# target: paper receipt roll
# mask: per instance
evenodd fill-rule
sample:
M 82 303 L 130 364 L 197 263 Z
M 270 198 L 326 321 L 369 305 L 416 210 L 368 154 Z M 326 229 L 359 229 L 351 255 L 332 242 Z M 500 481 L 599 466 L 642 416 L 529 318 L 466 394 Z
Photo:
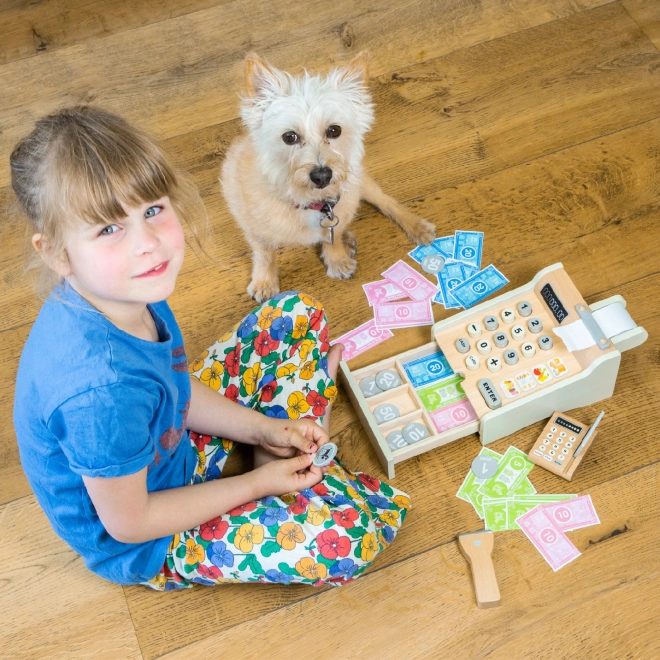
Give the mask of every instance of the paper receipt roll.
M 591 313 L 592 315 L 608 339 L 629 330 L 633 329 L 637 326 L 625 308 L 619 301 Z M 597 344 L 582 320 L 578 320 L 564 327 L 557 327 L 553 328 L 554 333 L 561 338 L 570 352 L 586 349 Z

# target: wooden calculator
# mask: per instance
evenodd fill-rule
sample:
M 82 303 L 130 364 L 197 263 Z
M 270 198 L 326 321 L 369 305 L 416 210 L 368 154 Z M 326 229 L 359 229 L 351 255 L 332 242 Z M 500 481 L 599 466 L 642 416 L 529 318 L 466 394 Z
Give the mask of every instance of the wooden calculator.
M 559 262 L 539 272 L 530 283 L 438 322 L 432 328 L 432 342 L 352 372 L 344 360 L 340 362 L 341 373 L 348 395 L 389 478 L 394 477 L 394 464 L 479 431 L 481 443 L 485 445 L 550 416 L 553 412 L 575 409 L 609 397 L 613 394 L 622 352 L 640 345 L 648 336 L 644 328 L 635 325 L 607 338 L 590 313 L 614 305 L 625 307 L 625 300 L 619 295 L 588 306 Z M 450 369 L 447 377 L 416 388 L 405 368 L 406 363 L 438 353 L 443 354 Z M 580 320 L 594 335 L 594 346 L 571 352 L 554 330 Z M 400 378 L 400 385 L 367 398 L 360 388 L 361 380 L 384 370 L 394 370 Z M 393 431 L 400 431 L 413 422 L 423 423 L 428 432 L 427 437 L 413 443 L 390 447 L 387 439 Z M 373 413 L 383 402 L 395 405 L 400 415 L 379 423 Z M 437 410 L 433 409 L 434 401 L 440 402 Z
M 565 479 L 570 481 L 594 440 L 598 432 L 596 428 L 604 413 L 603 412 L 592 426 L 583 423 L 559 411 L 555 411 L 550 418 L 529 454 L 529 459 L 541 467 Z

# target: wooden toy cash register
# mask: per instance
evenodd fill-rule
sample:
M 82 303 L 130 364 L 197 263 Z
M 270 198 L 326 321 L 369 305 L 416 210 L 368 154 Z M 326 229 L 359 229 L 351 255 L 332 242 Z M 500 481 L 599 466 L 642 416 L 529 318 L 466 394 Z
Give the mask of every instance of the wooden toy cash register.
M 437 323 L 432 328 L 433 342 L 352 372 L 345 362 L 340 362 L 340 369 L 350 398 L 372 444 L 390 478 L 394 476 L 394 464 L 478 431 L 483 445 L 488 444 L 549 416 L 555 411 L 564 411 L 588 405 L 612 396 L 622 352 L 642 344 L 648 336 L 644 328 L 637 326 L 625 310 L 625 300 L 619 295 L 588 306 L 559 262 L 539 272 L 531 282 Z

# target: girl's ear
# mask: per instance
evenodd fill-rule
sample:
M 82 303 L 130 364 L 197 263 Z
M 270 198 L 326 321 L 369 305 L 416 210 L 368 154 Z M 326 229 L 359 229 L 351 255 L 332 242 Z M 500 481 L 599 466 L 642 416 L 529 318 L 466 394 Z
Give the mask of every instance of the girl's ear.
M 251 52 L 246 55 L 245 66 L 245 77 L 246 89 L 248 98 L 254 98 L 260 96 L 282 95 L 285 91 L 284 88 L 285 78 L 277 69 L 273 67 L 266 61 L 262 59 L 255 53 Z
M 32 236 L 31 243 L 44 262 L 48 267 L 59 275 L 64 278 L 72 274 L 69 262 L 65 252 L 63 251 L 58 255 L 54 254 L 50 249 L 45 239 L 41 233 L 37 233 Z

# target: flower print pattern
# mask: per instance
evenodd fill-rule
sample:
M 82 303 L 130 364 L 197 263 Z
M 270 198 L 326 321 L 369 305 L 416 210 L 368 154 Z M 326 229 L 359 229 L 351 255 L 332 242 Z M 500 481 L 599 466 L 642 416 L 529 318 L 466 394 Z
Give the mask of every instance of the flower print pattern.
M 259 315 L 258 323 L 259 327 L 263 330 L 270 328 L 272 324 L 275 319 L 282 316 L 283 310 L 280 308 L 267 305 L 262 308 L 262 309 Z
M 249 553 L 252 551 L 254 544 L 259 544 L 263 542 L 264 536 L 264 531 L 262 526 L 249 523 L 244 523 L 237 531 L 234 538 L 234 545 L 240 552 Z
M 411 506 L 408 496 L 372 476 L 349 472 L 337 458 L 329 466 L 322 481 L 310 489 L 242 504 L 210 521 L 174 536 L 160 572 L 145 585 L 160 590 L 191 588 L 194 584 L 213 585 L 225 582 L 251 582 L 340 586 L 358 577 L 367 570 L 377 555 L 394 540 Z M 329 330 L 322 306 L 310 296 L 295 292 L 280 293 L 246 317 L 190 365 L 190 374 L 240 405 L 248 406 L 274 419 L 311 418 L 320 422 L 337 395 L 337 388 L 328 373 Z M 231 441 L 190 432 L 191 443 L 198 458 L 191 484 L 219 478 L 234 445 Z
M 200 376 L 200 381 L 217 391 L 220 387 L 222 382 L 221 378 L 220 378 L 224 371 L 224 365 L 218 361 L 214 361 L 211 367 L 203 369 Z
M 276 539 L 277 543 L 285 550 L 293 550 L 297 544 L 304 542 L 306 538 L 301 526 L 293 522 L 289 522 L 282 525 L 279 529 Z
M 300 415 L 306 413 L 310 408 L 310 406 L 302 392 L 299 391 L 291 393 L 287 401 L 288 405 L 287 412 L 290 419 L 298 419 Z

